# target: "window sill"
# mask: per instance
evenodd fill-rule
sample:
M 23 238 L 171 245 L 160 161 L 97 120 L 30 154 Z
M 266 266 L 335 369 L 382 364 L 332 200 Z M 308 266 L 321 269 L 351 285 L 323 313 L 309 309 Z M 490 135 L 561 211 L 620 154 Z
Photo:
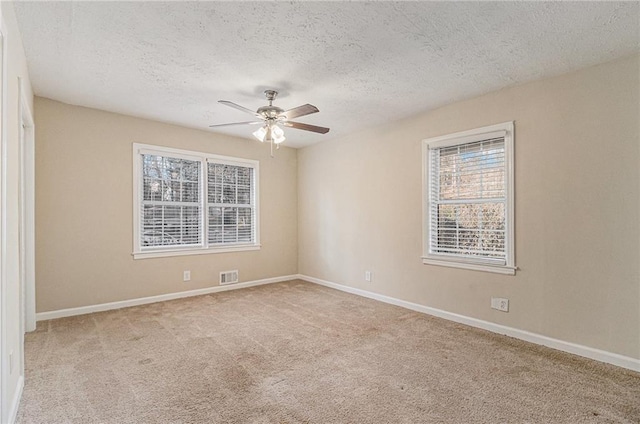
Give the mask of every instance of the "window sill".
M 210 254 L 225 253 L 261 250 L 261 245 L 257 244 L 255 245 L 227 246 L 214 248 L 202 249 L 180 249 L 156 251 L 133 252 L 132 255 L 134 259 L 142 259 L 164 257 Z
M 423 264 L 450 267 L 471 270 L 489 272 L 510 275 L 515 275 L 517 267 L 512 267 L 501 265 L 493 265 L 473 263 L 452 261 L 440 259 L 436 259 L 429 257 L 422 257 Z

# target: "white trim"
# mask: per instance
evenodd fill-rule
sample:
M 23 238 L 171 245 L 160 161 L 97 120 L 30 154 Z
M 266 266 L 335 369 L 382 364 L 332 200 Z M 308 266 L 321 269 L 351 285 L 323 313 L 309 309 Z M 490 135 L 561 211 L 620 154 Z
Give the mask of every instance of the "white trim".
M 508 124 L 512 124 L 513 120 L 501 123 L 495 124 L 479 128 L 462 131 L 429 138 L 429 143 L 442 143 L 437 146 L 438 148 L 446 146 L 460 144 L 456 141 L 450 144 L 444 144 L 453 139 L 464 139 L 464 142 L 480 141 L 487 138 L 486 135 L 499 137 L 504 135 L 505 127 Z
M 211 254 L 257 250 L 261 248 L 260 240 L 259 173 L 259 160 L 239 158 L 153 145 L 132 143 L 133 161 L 133 247 L 132 256 L 136 259 L 203 254 Z M 202 240 L 199 244 L 190 246 L 158 246 L 145 248 L 141 246 L 140 234 L 141 220 L 140 212 L 142 203 L 141 158 L 142 154 L 177 157 L 201 163 L 200 172 L 199 191 L 202 198 L 198 203 L 192 203 L 201 209 L 200 218 L 200 227 Z M 210 162 L 243 167 L 253 169 L 252 197 L 253 201 L 253 242 L 244 244 L 235 244 L 209 245 L 207 237 L 209 205 L 208 199 L 207 166 Z
M 9 409 L 7 402 L 8 381 L 10 374 L 8 359 L 6 327 L 7 323 L 6 306 L 7 277 L 6 273 L 7 263 L 6 259 L 7 245 L 7 203 L 6 199 L 7 189 L 7 100 L 8 87 L 7 80 L 8 74 L 7 69 L 8 48 L 7 37 L 5 31 L 6 25 L 0 9 L 0 41 L 2 45 L 0 69 L 0 82 L 1 86 L 0 111 L 0 422 L 4 421 Z
M 614 353 L 549 337 L 542 335 L 466 316 L 414 303 L 368 291 L 300 274 L 296 278 L 309 282 L 390 304 L 437 317 L 504 335 L 569 353 L 639 372 L 640 372 L 640 359 L 637 359 Z
M 497 138 L 504 138 L 507 134 L 505 127 L 509 122 L 488 126 L 477 129 L 459 132 L 431 138 L 427 139 L 428 143 L 430 149 L 436 149 L 470 143 Z
M 256 160 L 254 163 L 254 176 L 253 193 L 252 193 L 254 204 L 254 212 L 253 216 L 254 224 L 254 245 L 259 248 L 261 247 L 260 232 L 260 199 L 261 195 L 260 186 L 260 163 Z M 203 216 L 209 216 L 204 214 L 203 214 Z
M 156 252 L 153 251 L 137 252 L 132 253 L 134 259 L 142 259 L 164 257 L 209 254 L 224 253 L 259 250 L 261 249 L 261 244 L 250 244 L 252 245 L 232 246 L 226 246 L 218 248 L 211 247 L 207 249 L 202 248 L 192 249 L 163 250 Z
M 204 152 L 193 151 L 162 146 L 137 143 L 133 143 L 134 149 L 138 149 L 136 154 L 155 154 L 170 153 L 176 157 L 199 161 L 203 156 L 207 159 L 213 159 L 218 163 L 223 162 L 230 165 L 239 166 L 246 166 L 248 162 L 256 166 L 260 163 L 258 160 L 247 159 L 213 154 Z
M 13 424 L 16 420 L 20 402 L 22 395 L 24 387 L 24 377 L 21 375 L 18 380 L 16 390 L 10 406 L 8 417 L 8 423 Z
M 495 265 L 481 264 L 467 263 L 460 261 L 457 259 L 447 260 L 443 260 L 426 257 L 422 257 L 423 264 L 430 265 L 435 265 L 455 268 L 488 272 L 510 275 L 515 275 L 517 267 L 509 267 L 502 265 Z
M 515 157 L 514 153 L 515 145 L 515 132 L 514 121 L 509 122 L 501 125 L 506 125 L 508 133 L 505 137 L 505 158 L 507 161 L 507 208 L 508 206 L 506 228 L 508 235 L 505 239 L 505 248 L 507 255 L 507 260 L 506 267 L 515 270 L 517 269 L 516 263 L 515 246 L 515 173 L 514 169 L 515 163 Z
M 35 128 L 33 114 L 26 97 L 22 78 L 18 76 L 19 90 L 19 126 L 20 182 L 20 234 L 21 280 L 23 300 L 22 304 L 21 319 L 24 319 L 23 328 L 25 332 L 34 331 L 36 327 L 35 314 L 35 180 Z
M 422 260 L 423 264 L 499 273 L 509 275 L 515 275 L 517 268 L 515 264 L 515 211 L 514 146 L 514 120 L 465 131 L 430 138 L 422 140 L 422 185 L 423 249 Z M 505 260 L 503 264 L 495 264 L 489 259 L 483 260 L 467 259 L 462 256 L 455 256 L 436 253 L 431 253 L 431 213 L 430 196 L 432 183 L 430 170 L 432 150 L 484 140 L 498 137 L 504 137 L 506 176 L 506 193 L 504 201 L 506 210 L 505 223 Z
M 136 148 L 137 144 L 133 142 L 132 147 L 132 153 L 133 159 L 132 168 L 133 172 L 132 177 L 132 214 L 133 244 L 132 249 L 133 255 L 139 249 L 140 243 L 139 227 L 140 223 L 140 208 L 139 201 L 140 203 L 141 184 L 139 184 L 139 175 L 141 171 L 141 162 L 139 154 Z
M 289 275 L 237 283 L 232 285 L 218 286 L 153 296 L 87 306 L 36 313 L 36 317 L 37 321 L 41 321 L 105 311 L 147 304 L 182 298 L 197 296 L 219 292 L 244 288 L 293 280 L 297 278 L 297 275 Z

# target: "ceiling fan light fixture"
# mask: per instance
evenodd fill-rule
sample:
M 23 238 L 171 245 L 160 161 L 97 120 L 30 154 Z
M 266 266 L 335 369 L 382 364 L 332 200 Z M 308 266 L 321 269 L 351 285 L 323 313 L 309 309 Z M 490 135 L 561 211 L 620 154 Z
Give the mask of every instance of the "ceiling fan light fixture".
M 266 125 L 261 127 L 256 131 L 252 134 L 261 142 L 269 142 L 273 141 L 274 143 L 279 144 L 285 141 L 286 137 L 284 136 L 284 132 L 281 128 L 276 125 Z
M 276 125 L 274 125 L 270 128 L 272 128 L 272 136 L 274 143 L 279 144 L 285 141 L 286 139 L 284 135 L 284 131 L 279 127 Z
M 267 133 L 267 129 L 265 128 L 268 126 L 265 126 L 261 127 L 252 134 L 261 142 L 264 142 L 266 133 Z

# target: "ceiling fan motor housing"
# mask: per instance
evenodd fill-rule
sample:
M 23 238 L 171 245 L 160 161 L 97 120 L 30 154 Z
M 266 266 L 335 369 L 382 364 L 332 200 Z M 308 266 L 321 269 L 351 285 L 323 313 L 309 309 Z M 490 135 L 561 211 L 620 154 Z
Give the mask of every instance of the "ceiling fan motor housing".
M 274 90 L 265 90 L 264 93 L 266 98 L 269 102 L 269 105 L 258 108 L 256 112 L 261 115 L 267 120 L 272 121 L 277 119 L 278 115 L 282 114 L 284 111 L 283 109 L 272 105 L 272 102 L 277 98 L 278 92 Z
M 268 105 L 270 106 L 264 106 L 257 109 L 257 113 L 261 115 L 266 119 L 270 119 L 275 120 L 278 116 L 279 115 L 285 111 L 283 109 L 276 106 Z

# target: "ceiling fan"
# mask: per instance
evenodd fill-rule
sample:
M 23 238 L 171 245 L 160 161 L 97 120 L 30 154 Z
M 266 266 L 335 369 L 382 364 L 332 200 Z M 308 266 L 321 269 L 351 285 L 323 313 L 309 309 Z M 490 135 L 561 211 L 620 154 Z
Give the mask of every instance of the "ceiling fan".
M 271 143 L 271 153 L 273 157 L 273 144 L 279 149 L 279 144 L 285 141 L 284 130 L 278 125 L 324 134 L 331 129 L 323 127 L 292 121 L 291 119 L 319 112 L 317 108 L 310 104 L 303 105 L 287 110 L 272 105 L 278 94 L 276 90 L 265 90 L 264 94 L 270 105 L 258 108 L 255 112 L 249 109 L 232 102 L 224 100 L 219 100 L 220 103 L 255 116 L 260 120 L 212 125 L 209 127 L 218 127 L 238 125 L 263 125 L 252 134 L 262 142 L 267 142 Z

